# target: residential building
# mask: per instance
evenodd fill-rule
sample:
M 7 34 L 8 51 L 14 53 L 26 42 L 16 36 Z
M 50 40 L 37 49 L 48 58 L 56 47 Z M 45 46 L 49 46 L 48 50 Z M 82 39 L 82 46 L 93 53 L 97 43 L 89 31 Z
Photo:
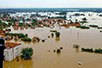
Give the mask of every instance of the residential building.
M 22 44 L 18 43 L 6 42 L 8 43 L 5 43 L 6 50 L 5 48 L 4 51 L 4 56 L 5 54 L 4 60 L 7 61 L 11 61 L 17 57 L 20 56 L 22 48 Z

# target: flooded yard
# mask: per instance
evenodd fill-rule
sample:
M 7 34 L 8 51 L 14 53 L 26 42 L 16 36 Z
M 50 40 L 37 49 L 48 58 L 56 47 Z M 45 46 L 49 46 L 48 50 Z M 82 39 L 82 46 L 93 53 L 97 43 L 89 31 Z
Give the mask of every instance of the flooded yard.
M 27 47 L 32 47 L 34 49 L 34 53 L 31 60 L 24 60 L 19 57 L 19 61 L 17 63 L 16 59 L 10 62 L 4 61 L 4 68 L 9 68 L 7 67 L 14 68 L 101 68 L 102 66 L 102 59 L 101 61 L 102 57 L 102 54 L 98 54 L 86 52 L 81 52 L 81 48 L 83 47 L 84 48 L 91 48 L 95 49 L 102 48 L 102 34 L 99 29 L 95 28 L 87 29 L 81 29 L 73 27 L 72 27 L 67 28 L 63 27 L 62 26 L 60 30 L 59 27 L 55 27 L 52 29 L 46 27 L 44 28 L 29 29 L 25 30 L 13 30 L 12 26 L 11 29 L 12 27 L 11 32 L 12 33 L 22 33 L 26 34 L 27 33 L 29 38 L 31 38 L 31 40 L 34 36 L 38 36 L 42 41 L 42 39 L 46 39 L 45 42 L 39 41 L 41 42 L 35 43 L 26 43 L 18 41 L 18 42 L 22 43 L 22 44 L 24 48 Z M 55 34 L 53 38 L 52 37 L 48 38 L 48 36 L 51 36 L 51 34 L 50 30 L 57 30 L 61 35 L 59 40 L 56 40 Z M 73 44 L 77 44 L 80 45 L 79 49 L 77 51 L 74 47 L 73 49 Z M 63 47 L 63 49 L 62 49 L 60 54 L 57 53 L 53 51 L 56 50 L 61 47 Z M 78 65 L 78 62 L 82 62 L 82 65 Z

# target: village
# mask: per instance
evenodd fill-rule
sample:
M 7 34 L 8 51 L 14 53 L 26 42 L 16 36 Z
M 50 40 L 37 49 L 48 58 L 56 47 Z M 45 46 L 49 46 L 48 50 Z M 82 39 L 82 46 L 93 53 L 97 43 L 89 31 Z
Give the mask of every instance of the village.
M 37 44 L 43 45 L 43 43 L 47 43 L 45 42 L 50 40 L 48 39 L 55 38 L 55 41 L 58 42 L 62 39 L 63 32 L 61 32 L 61 30 L 64 31 L 64 27 L 66 29 L 70 29 L 71 34 L 72 32 L 72 28 L 77 29 L 81 29 L 83 31 L 89 30 L 95 28 L 93 29 L 98 29 L 101 34 L 102 30 L 102 24 L 100 23 L 91 23 L 91 21 L 93 21 L 97 19 L 101 19 L 101 13 L 89 12 L 68 12 L 64 13 L 60 12 L 28 12 L 17 12 L 15 13 L 10 13 L 0 14 L 0 38 L 2 38 L 6 41 L 5 44 L 6 49 L 4 51 L 4 60 L 10 62 L 15 60 L 16 58 L 18 62 L 20 60 L 18 59 L 21 55 L 21 58 L 26 59 L 24 60 L 30 59 L 33 54 L 33 51 L 34 47 L 32 47 L 29 49 L 24 47 L 26 47 L 25 44 L 32 45 L 32 42 L 35 45 L 39 45 Z M 58 53 L 62 52 L 62 51 L 64 47 L 62 46 L 58 47 L 60 48 L 53 49 L 54 54 L 56 52 L 57 52 L 59 56 L 60 54 Z M 30 57 L 27 58 L 23 53 L 27 51 L 26 50 L 30 50 L 31 52 Z M 79 47 L 79 45 L 73 43 L 72 47 L 75 47 L 77 51 Z M 79 31 L 75 34 L 77 34 L 77 37 L 79 37 L 80 31 Z M 87 49 L 82 48 L 83 51 L 87 51 L 87 50 Z M 49 49 L 48 52 L 51 52 L 51 49 Z M 82 64 L 80 61 L 78 64 Z M 53 44 L 55 45 L 58 43 Z M 47 45 L 49 45 L 48 42 Z M 49 44 L 52 45 L 52 43 Z M 88 50 L 88 51 L 90 51 L 90 49 Z M 92 48 L 91 51 L 93 51 Z M 21 54 L 22 52 L 22 56 Z M 40 34 L 41 33 L 43 34 Z M 25 51 L 24 49 L 25 48 Z

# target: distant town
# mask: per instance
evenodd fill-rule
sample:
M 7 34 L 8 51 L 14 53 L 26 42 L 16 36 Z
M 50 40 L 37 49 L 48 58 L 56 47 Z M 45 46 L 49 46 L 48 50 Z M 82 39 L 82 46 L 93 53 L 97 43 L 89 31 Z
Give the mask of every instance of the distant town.
M 4 39 L 5 41 L 5 45 L 6 49 L 4 49 L 4 68 L 11 67 L 9 68 L 14 68 L 12 65 L 6 65 L 10 62 L 12 63 L 17 61 L 18 62 L 22 62 L 25 60 L 29 60 L 24 62 L 32 62 L 28 59 L 33 60 L 35 64 L 36 59 L 40 58 L 43 61 L 40 56 L 39 58 L 38 56 L 37 55 L 41 56 L 43 52 L 44 53 L 45 53 L 47 60 L 45 61 L 49 60 L 47 51 L 48 52 L 49 52 L 54 56 L 52 52 L 57 53 L 57 55 L 61 55 L 69 51 L 70 53 L 75 54 L 79 52 L 99 53 L 99 54 L 102 53 L 102 49 L 100 49 L 102 47 L 101 44 L 100 40 L 102 40 L 101 38 L 102 34 L 102 9 L 100 8 L 95 8 L 91 9 L 87 8 L 65 8 L 62 9 L 58 8 L 48 8 L 50 9 L 45 8 L 41 9 L 42 8 L 36 9 L 38 8 L 33 9 L 25 8 L 14 9 L 10 8 L 11 9 L 0 9 L 0 38 Z M 99 49 L 98 50 L 97 46 L 94 46 L 99 42 L 99 46 L 98 44 Z M 89 40 L 92 41 L 93 39 L 93 44 L 89 42 Z M 82 62 L 78 62 L 79 65 L 81 65 L 83 61 Z M 74 47 L 76 52 L 74 53 L 73 49 Z M 96 41 L 95 42 L 93 38 L 95 38 L 97 39 Z M 19 65 L 15 68 L 18 68 L 21 66 Z M 46 46 L 44 49 L 44 45 Z M 33 66 L 30 68 L 34 68 Z M 89 45 L 91 45 L 92 46 L 87 46 Z M 73 57 L 73 55 L 72 54 L 72 59 Z M 41 57 L 44 58 L 45 56 Z M 78 59 L 76 62 L 79 61 Z M 97 37 L 97 34 L 99 36 Z M 33 57 L 36 56 L 38 57 L 34 57 L 36 58 Z M 66 57 L 65 57 L 66 59 L 68 58 Z M 89 57 L 85 58 L 87 59 Z M 86 55 L 89 56 L 88 54 Z M 50 58 L 52 59 L 51 56 Z M 94 28 L 94 32 L 93 30 Z M 86 46 L 84 46 L 85 44 Z M 80 50 L 81 48 L 81 52 Z M 53 60 L 55 60 L 54 58 Z M 89 38 L 91 39 L 88 39 Z

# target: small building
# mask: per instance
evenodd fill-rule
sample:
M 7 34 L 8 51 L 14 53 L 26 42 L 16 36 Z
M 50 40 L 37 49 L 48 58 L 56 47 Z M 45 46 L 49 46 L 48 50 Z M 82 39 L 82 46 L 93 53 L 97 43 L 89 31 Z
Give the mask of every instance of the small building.
M 37 39 L 37 37 L 33 37 L 32 41 L 36 41 Z
M 0 34 L 3 34 L 3 30 L 0 30 Z
M 18 40 L 18 36 L 16 36 L 15 35 L 14 40 Z
M 14 27 L 15 30 L 18 30 L 18 26 L 16 24 Z
M 17 57 L 20 56 L 22 49 L 22 44 L 18 43 L 9 42 L 5 43 L 6 50 L 5 48 L 4 50 L 4 56 L 5 54 L 4 60 L 7 61 L 11 61 Z
M 20 30 L 24 30 L 24 26 L 20 26 Z
M 28 29 L 28 26 L 25 26 L 25 29 Z

